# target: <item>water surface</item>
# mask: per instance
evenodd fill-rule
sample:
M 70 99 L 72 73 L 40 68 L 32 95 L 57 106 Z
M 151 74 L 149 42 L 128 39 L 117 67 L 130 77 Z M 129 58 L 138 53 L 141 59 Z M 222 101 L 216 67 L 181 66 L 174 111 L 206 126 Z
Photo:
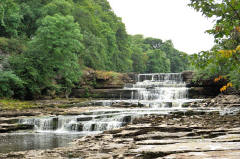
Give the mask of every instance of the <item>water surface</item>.
M 13 151 L 22 151 L 36 149 L 49 149 L 66 146 L 72 141 L 77 138 L 79 138 L 83 136 L 83 134 L 77 133 L 49 133 L 43 132 L 45 133 L 14 133 L 0 134 L 0 153 L 5 153 Z

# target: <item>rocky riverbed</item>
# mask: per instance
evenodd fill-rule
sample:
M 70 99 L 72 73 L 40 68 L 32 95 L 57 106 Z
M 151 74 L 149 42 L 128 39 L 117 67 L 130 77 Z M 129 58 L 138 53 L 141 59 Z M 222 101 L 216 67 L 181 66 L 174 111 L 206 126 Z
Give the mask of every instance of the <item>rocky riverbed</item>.
M 219 158 L 238 159 L 240 155 L 240 112 L 239 114 L 240 102 L 240 96 L 230 95 L 226 96 L 222 95 L 212 99 L 208 99 L 197 102 L 187 104 L 184 106 L 190 109 L 186 112 L 175 112 L 169 115 L 160 115 L 148 116 L 134 120 L 131 124 L 121 128 L 103 132 L 103 133 L 97 135 L 87 136 L 75 140 L 67 146 L 48 150 L 34 150 L 18 152 L 12 152 L 4 154 L 0 154 L 0 158 L 29 158 L 33 159 L 37 158 L 41 159 L 50 158 L 48 159 L 63 158 L 77 159 L 86 158 L 145 158 L 184 159 Z M 221 107 L 222 111 L 201 112 L 196 112 L 191 109 L 194 107 L 208 108 L 211 107 Z M 95 107 L 85 107 L 83 110 L 76 106 L 68 109 L 68 112 L 76 113 L 81 110 L 87 112 L 87 108 L 92 109 Z

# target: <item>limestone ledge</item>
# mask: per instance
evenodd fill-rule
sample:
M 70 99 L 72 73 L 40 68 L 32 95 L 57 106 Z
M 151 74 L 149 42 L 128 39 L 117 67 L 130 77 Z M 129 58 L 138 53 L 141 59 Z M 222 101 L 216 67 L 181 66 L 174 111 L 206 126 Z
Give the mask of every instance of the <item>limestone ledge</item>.
M 240 152 L 240 128 L 239 113 L 234 115 L 227 115 L 221 116 L 219 113 L 215 112 L 210 114 L 206 113 L 194 115 L 181 115 L 177 114 L 157 116 L 151 116 L 135 120 L 132 124 L 119 129 L 110 130 L 98 135 L 88 136 L 73 141 L 69 146 L 50 150 L 34 150 L 19 152 L 13 152 L 5 154 L 0 154 L 1 159 L 25 158 L 30 159 L 41 159 L 45 158 L 52 159 L 63 159 L 75 158 L 94 159 L 98 158 L 135 159 L 149 159 L 153 158 L 166 159 L 182 159 L 218 158 L 238 159 Z

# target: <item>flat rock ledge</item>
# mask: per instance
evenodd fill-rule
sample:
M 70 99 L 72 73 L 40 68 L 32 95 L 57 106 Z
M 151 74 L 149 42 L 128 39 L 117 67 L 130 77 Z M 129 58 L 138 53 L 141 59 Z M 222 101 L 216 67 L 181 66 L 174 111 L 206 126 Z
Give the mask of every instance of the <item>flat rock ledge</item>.
M 0 154 L 0 159 L 19 159 L 21 158 L 34 159 L 105 159 L 109 158 L 116 159 L 149 159 L 153 158 L 166 159 L 208 159 L 212 158 L 223 159 L 239 159 L 240 153 L 240 113 L 222 116 L 217 112 L 194 115 L 181 115 L 177 114 L 158 116 L 150 116 L 140 119 L 134 120 L 133 123 L 122 128 L 108 131 L 98 135 L 88 136 L 78 139 L 69 144 L 69 146 L 50 150 L 34 150 L 18 152 L 12 152 L 5 154 Z

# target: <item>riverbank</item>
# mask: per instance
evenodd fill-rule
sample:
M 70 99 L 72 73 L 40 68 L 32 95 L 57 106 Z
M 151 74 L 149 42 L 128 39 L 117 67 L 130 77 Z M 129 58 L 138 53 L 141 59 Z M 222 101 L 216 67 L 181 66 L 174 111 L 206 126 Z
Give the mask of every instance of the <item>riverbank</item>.
M 240 97 L 232 95 L 220 95 L 218 97 L 197 102 L 190 103 L 184 106 L 189 107 L 188 112 L 176 112 L 169 115 L 161 115 L 147 116 L 143 118 L 136 119 L 130 124 L 122 128 L 112 130 L 96 135 L 90 136 L 86 136 L 80 139 L 77 139 L 66 147 L 58 148 L 50 150 L 34 150 L 19 152 L 12 152 L 5 154 L 0 154 L 0 158 L 167 158 L 179 158 L 184 159 L 190 158 L 194 159 L 207 158 L 222 158 L 237 159 L 240 154 L 240 121 L 239 119 Z M 209 112 L 197 111 L 193 111 L 193 107 L 198 107 L 207 109 L 219 107 L 220 106 L 226 110 L 222 111 L 215 111 Z M 69 110 L 74 110 L 77 112 L 81 110 L 86 111 L 89 109 L 97 109 L 94 107 L 85 107 L 86 109 L 77 109 L 77 107 L 69 107 Z M 48 109 L 48 114 L 50 114 L 56 111 L 53 109 Z

